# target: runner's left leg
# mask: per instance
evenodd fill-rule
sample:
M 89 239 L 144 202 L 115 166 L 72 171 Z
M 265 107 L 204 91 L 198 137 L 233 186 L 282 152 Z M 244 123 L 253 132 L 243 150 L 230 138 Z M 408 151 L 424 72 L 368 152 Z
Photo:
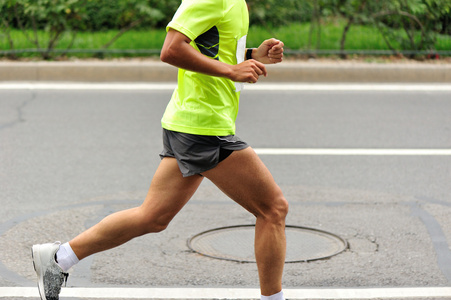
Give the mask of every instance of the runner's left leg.
M 235 151 L 215 168 L 202 174 L 216 185 L 228 196 L 256 216 L 255 241 L 255 251 L 262 295 L 267 296 L 273 295 L 282 291 L 282 277 L 285 260 L 286 245 L 285 232 L 285 218 L 288 212 L 288 203 L 268 170 L 251 147 L 243 150 Z

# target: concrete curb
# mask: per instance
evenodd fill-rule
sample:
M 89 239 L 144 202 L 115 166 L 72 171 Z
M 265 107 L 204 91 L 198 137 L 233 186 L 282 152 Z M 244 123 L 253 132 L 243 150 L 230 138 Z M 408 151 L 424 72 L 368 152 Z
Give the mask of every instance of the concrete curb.
M 260 79 L 264 82 L 299 82 L 326 83 L 346 82 L 363 83 L 367 82 L 378 83 L 451 83 L 451 64 L 405 63 L 390 63 L 386 64 L 343 62 L 330 63 L 302 62 L 287 62 L 281 64 L 268 66 L 269 77 Z M 137 61 L 123 62 L 95 61 L 97 62 L 0 62 L 0 81 L 51 82 L 55 81 L 66 82 L 175 82 L 177 78 L 177 69 L 161 62 Z

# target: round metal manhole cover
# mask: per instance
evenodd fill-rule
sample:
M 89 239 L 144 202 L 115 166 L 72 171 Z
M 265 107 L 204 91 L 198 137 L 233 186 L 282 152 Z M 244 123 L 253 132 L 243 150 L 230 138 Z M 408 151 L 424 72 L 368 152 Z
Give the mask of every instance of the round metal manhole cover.
M 241 262 L 255 262 L 254 247 L 254 235 L 255 225 L 239 225 L 237 226 L 224 227 L 210 230 L 197 234 L 188 240 L 188 247 L 193 251 L 206 256 L 219 259 Z M 324 231 L 316 229 L 304 227 L 286 225 L 287 250 L 286 255 L 286 263 L 305 262 L 316 260 L 325 259 L 338 254 L 347 249 L 348 245 L 347 241 L 337 235 Z

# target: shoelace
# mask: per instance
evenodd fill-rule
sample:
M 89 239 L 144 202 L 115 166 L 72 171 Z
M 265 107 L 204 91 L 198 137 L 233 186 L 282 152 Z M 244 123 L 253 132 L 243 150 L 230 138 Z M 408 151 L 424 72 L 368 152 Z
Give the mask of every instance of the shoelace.
M 62 273 L 64 276 L 64 286 L 67 287 L 67 282 L 69 275 L 69 273 Z

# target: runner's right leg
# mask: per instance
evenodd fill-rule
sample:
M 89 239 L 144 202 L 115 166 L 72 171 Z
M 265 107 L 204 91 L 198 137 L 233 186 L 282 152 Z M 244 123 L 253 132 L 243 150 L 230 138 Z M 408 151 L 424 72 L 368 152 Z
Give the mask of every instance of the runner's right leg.
M 203 177 L 197 176 L 183 177 L 174 158 L 163 158 L 153 178 L 146 198 L 142 205 L 138 207 L 118 212 L 106 217 L 96 225 L 82 233 L 69 242 L 76 256 L 81 260 L 92 254 L 107 250 L 118 246 L 136 237 L 149 233 L 162 231 L 190 199 L 202 181 Z M 55 267 L 54 256 L 59 247 L 53 246 L 54 244 L 33 245 L 33 259 L 38 278 L 38 283 L 41 294 L 41 298 L 46 300 L 57 299 L 62 284 L 61 280 L 54 280 L 56 273 L 64 273 Z M 51 261 L 43 263 L 38 257 L 42 256 Z M 48 266 L 52 266 L 51 271 Z

